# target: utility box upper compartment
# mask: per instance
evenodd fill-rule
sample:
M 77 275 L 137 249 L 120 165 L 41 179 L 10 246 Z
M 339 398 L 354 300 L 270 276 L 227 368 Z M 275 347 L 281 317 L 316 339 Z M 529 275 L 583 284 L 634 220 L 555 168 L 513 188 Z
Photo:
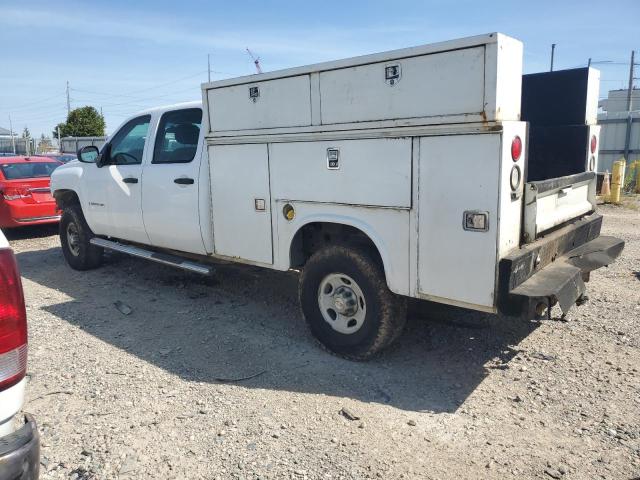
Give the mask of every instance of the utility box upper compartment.
M 257 82 L 246 85 L 234 85 L 223 88 L 215 88 L 208 91 L 210 129 L 215 131 L 244 130 L 307 126 L 311 124 L 310 86 L 309 75 L 303 75 L 273 80 Z
M 523 75 L 522 80 L 522 120 L 529 122 L 533 125 L 543 127 L 574 125 L 592 125 L 597 123 L 597 115 L 600 74 L 598 70 L 591 68 L 572 69 Z
M 203 84 L 203 98 L 208 114 L 208 137 L 223 136 L 305 132 L 451 123 L 486 122 L 520 119 L 522 60 L 522 43 L 499 33 L 485 35 L 324 63 Z
M 596 167 L 597 151 L 590 151 L 591 136 L 597 135 L 597 115 L 600 72 L 591 68 L 580 68 L 567 70 L 530 74 L 522 76 L 522 120 L 529 123 L 527 181 L 538 181 L 577 174 Z

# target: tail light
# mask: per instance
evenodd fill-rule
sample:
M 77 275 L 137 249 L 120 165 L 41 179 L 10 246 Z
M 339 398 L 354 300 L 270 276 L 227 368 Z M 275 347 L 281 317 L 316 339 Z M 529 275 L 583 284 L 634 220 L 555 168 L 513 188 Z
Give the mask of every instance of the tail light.
M 22 198 L 26 198 L 32 196 L 28 189 L 24 188 L 6 187 L 1 189 L 4 200 L 16 200 Z
M 590 144 L 590 150 L 591 154 L 595 154 L 597 146 L 597 139 L 596 135 L 592 135 L 591 137 Z
M 518 161 L 522 153 L 522 141 L 520 137 L 519 136 L 515 136 L 512 141 L 511 148 L 511 153 L 512 159 L 514 162 Z
M 27 357 L 27 327 L 25 306 L 22 286 L 14 254 L 10 249 L 0 249 L 0 392 L 19 382 L 26 375 Z

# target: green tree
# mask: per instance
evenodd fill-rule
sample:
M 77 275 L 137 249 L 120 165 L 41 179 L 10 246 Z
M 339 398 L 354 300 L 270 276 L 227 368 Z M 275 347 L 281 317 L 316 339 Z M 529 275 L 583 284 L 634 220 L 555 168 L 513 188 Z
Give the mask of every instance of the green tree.
M 58 128 L 62 137 L 73 136 L 104 136 L 106 125 L 103 117 L 94 107 L 86 106 L 71 111 L 68 116 L 67 121 L 57 125 L 53 132 L 53 137 L 58 139 Z

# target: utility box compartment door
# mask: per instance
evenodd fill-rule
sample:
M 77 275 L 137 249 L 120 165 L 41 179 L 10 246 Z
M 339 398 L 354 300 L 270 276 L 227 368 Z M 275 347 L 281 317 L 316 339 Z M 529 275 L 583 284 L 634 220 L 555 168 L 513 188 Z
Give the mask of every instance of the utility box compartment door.
M 212 198 L 212 211 L 214 234 L 214 252 L 218 255 L 237 258 L 265 264 L 273 264 L 268 153 L 267 144 L 245 144 L 237 145 L 209 146 Z
M 221 131 L 252 130 L 256 129 L 290 127 L 299 127 L 311 125 L 311 114 L 310 81 L 309 75 L 301 75 L 292 77 L 223 87 L 207 90 L 208 107 L 210 131 Z
M 484 111 L 485 73 L 485 48 L 482 46 L 455 51 L 445 52 L 320 72 L 321 119 L 323 125 L 341 123 L 465 114 L 479 114 Z
M 411 140 L 407 138 L 376 139 L 278 143 L 270 144 L 271 154 L 272 192 L 276 200 L 282 199 L 347 204 L 407 208 L 411 207 Z
M 499 134 L 479 134 L 430 137 L 420 138 L 419 170 L 418 253 L 418 293 L 429 298 L 455 304 L 484 307 L 490 311 L 494 305 L 498 219 L 497 215 L 500 172 L 501 143 Z M 486 213 L 488 224 L 487 231 L 465 230 L 463 219 L 466 210 Z

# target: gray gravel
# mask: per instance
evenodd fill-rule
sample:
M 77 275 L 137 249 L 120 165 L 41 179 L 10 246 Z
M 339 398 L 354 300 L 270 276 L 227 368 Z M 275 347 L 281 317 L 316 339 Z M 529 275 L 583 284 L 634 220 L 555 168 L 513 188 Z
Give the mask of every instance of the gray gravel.
M 370 363 L 353 363 L 336 358 L 319 349 L 304 329 L 296 302 L 296 276 L 236 265 L 221 265 L 215 282 L 131 258 L 112 254 L 103 268 L 85 273 L 70 270 L 63 261 L 55 229 L 33 229 L 8 233 L 22 270 L 30 325 L 30 355 L 27 411 L 34 413 L 42 434 L 42 479 L 195 479 L 508 478 L 631 478 L 640 474 L 640 213 L 635 209 L 605 206 L 605 233 L 622 237 L 628 242 L 622 257 L 615 265 L 592 274 L 589 303 L 571 311 L 566 319 L 530 323 L 437 306 L 413 305 L 408 328 L 397 347 Z

